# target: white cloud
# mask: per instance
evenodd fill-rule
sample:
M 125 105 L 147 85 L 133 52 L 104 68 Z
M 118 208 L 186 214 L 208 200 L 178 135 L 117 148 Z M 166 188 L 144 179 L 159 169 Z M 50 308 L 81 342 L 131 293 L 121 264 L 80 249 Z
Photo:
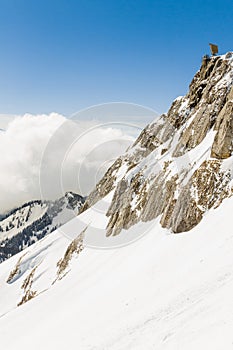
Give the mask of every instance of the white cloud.
M 1 170 L 0 175 L 0 213 L 17 206 L 32 199 L 40 198 L 41 194 L 43 198 L 57 198 L 66 191 L 72 190 L 84 195 L 88 193 L 113 160 L 127 148 L 132 141 L 132 137 L 126 135 L 119 126 L 98 126 L 98 122 L 69 121 L 61 115 L 54 113 L 48 115 L 26 115 L 17 117 L 8 124 L 6 131 L 0 133 Z
M 2 114 L 0 114 L 0 129 L 4 129 L 5 130 L 10 122 L 17 117 L 16 115 Z

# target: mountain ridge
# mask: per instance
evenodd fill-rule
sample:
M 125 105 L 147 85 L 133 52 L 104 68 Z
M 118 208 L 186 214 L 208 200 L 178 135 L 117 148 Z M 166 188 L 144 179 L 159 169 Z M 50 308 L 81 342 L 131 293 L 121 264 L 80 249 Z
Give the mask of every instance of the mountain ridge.
M 225 55 L 211 57 L 208 61 L 204 60 L 200 69 L 193 78 L 186 96 L 175 99 L 167 114 L 164 114 L 145 128 L 129 151 L 119 158 L 115 162 L 88 197 L 83 207 L 82 212 L 93 205 L 111 191 L 114 192 L 112 203 L 107 214 L 109 221 L 107 229 L 107 235 L 118 235 L 122 229 L 127 229 L 139 221 L 149 221 L 161 215 L 161 226 L 171 229 L 175 233 L 188 231 L 200 222 L 205 212 L 213 206 L 218 207 L 224 198 L 232 195 L 232 170 L 230 164 L 227 171 L 227 159 L 232 155 L 233 109 L 233 56 L 230 52 Z M 199 151 L 199 155 L 195 154 L 195 149 Z M 119 180 L 116 178 L 119 172 Z
M 64 196 L 59 199 L 54 201 L 48 200 L 33 200 L 26 203 L 19 207 L 13 209 L 1 216 L 0 221 L 0 263 L 28 247 L 52 232 L 75 216 L 83 204 L 85 199 L 81 196 L 72 192 L 67 192 Z

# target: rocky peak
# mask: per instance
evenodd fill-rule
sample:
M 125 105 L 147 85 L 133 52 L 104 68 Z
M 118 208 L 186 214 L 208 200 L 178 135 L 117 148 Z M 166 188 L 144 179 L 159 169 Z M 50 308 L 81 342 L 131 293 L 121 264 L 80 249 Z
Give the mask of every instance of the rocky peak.
M 199 223 L 205 212 L 220 205 L 223 199 L 232 195 L 232 173 L 233 131 L 233 54 L 229 52 L 225 55 L 212 57 L 203 61 L 200 69 L 193 78 L 186 96 L 177 98 L 172 104 L 167 114 L 162 115 L 144 129 L 132 147 L 122 156 L 118 158 L 86 200 L 83 210 L 87 209 L 109 193 L 112 192 L 112 201 L 107 213 L 109 220 L 107 228 L 107 235 L 119 234 L 123 228 L 127 229 L 139 221 L 148 221 L 160 216 L 160 222 L 163 227 L 169 228 L 176 233 L 190 230 Z

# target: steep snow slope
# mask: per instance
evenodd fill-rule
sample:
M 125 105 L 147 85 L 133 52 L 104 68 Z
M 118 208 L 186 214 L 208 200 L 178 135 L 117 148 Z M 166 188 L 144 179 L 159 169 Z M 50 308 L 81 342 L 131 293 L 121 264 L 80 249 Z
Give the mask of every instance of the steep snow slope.
M 70 242 L 58 230 L 28 249 L 21 262 L 21 274 L 10 284 L 6 283 L 10 271 L 16 263 L 19 256 L 14 257 L 1 264 L 0 293 L 0 308 L 2 316 L 0 320 L 1 338 L 1 346 L 9 350 L 22 349 L 54 349 L 75 348 L 84 350 L 123 349 L 220 349 L 232 349 L 233 306 L 232 291 L 233 285 L 232 256 L 233 236 L 230 221 L 233 203 L 233 198 L 224 201 L 221 207 L 211 210 L 201 223 L 188 234 L 170 235 L 154 221 L 154 227 L 140 240 L 123 248 L 112 250 L 94 250 L 86 247 L 77 259 L 73 259 L 71 265 L 72 269 L 64 278 L 52 284 L 56 280 L 57 262 L 63 255 Z M 28 273 L 38 264 L 31 288 L 41 294 L 19 308 L 15 307 L 24 293 L 19 289 Z M 69 233 L 72 229 L 78 232 L 78 218 L 63 227 L 63 233 Z

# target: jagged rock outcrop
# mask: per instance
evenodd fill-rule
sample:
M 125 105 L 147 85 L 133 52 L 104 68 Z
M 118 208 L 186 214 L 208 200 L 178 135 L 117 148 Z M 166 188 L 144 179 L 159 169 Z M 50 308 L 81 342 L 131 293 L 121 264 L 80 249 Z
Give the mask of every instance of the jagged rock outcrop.
M 164 219 L 160 221 L 163 227 L 172 227 L 173 231 L 177 233 L 190 230 L 200 222 L 205 212 L 213 207 L 218 207 L 223 199 L 229 195 L 228 186 L 231 179 L 230 173 L 221 171 L 221 162 L 216 160 L 209 160 L 203 162 L 200 166 L 194 173 L 186 185 L 182 188 L 173 208 L 172 212 L 167 214 L 169 221 L 167 225 Z
M 233 143 L 232 145 L 233 139 L 232 137 L 233 133 L 233 87 L 232 87 L 228 96 L 227 101 L 225 105 L 221 111 L 218 117 L 216 122 L 215 129 L 217 132 L 212 146 L 211 155 L 212 157 L 220 159 L 224 159 L 230 157 L 232 153 L 233 149 Z
M 228 61 L 219 57 L 212 57 L 206 67 L 203 64 L 199 72 L 195 76 L 190 85 L 190 90 L 187 97 L 189 101 L 188 104 L 191 111 L 189 115 L 190 124 L 185 129 L 180 137 L 179 141 L 173 155 L 176 157 L 181 155 L 195 147 L 201 143 L 207 134 L 207 133 L 214 125 L 217 117 L 225 105 L 227 96 L 229 91 L 229 80 L 233 80 L 233 73 L 232 68 Z
M 87 199 L 84 209 L 92 205 L 112 191 L 112 201 L 107 213 L 109 220 L 107 227 L 107 235 L 115 235 L 135 224 L 139 221 L 151 221 L 160 215 L 160 222 L 162 226 L 171 229 L 174 233 L 188 231 L 199 223 L 206 211 L 219 206 L 224 198 L 232 195 L 232 187 L 233 171 L 231 171 L 231 159 L 233 147 L 233 54 L 229 53 L 222 56 L 216 56 L 203 61 L 201 68 L 193 78 L 186 96 L 177 98 L 172 104 L 167 114 L 160 117 L 145 128 L 130 149 L 114 163 Z

